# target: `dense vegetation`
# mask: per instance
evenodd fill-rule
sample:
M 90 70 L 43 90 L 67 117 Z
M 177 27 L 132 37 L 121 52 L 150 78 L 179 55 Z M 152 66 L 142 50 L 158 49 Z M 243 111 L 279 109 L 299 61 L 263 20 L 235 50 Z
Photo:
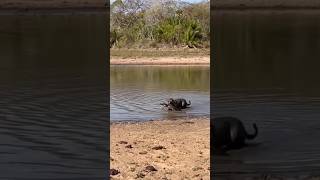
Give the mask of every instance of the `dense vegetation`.
M 192 4 L 176 0 L 117 0 L 111 4 L 111 12 L 110 41 L 111 47 L 123 47 L 132 48 L 137 47 L 141 48 L 160 47 L 190 47 L 205 48 L 209 47 L 210 34 L 209 29 L 210 18 L 209 11 L 209 1 L 205 1 L 196 4 Z

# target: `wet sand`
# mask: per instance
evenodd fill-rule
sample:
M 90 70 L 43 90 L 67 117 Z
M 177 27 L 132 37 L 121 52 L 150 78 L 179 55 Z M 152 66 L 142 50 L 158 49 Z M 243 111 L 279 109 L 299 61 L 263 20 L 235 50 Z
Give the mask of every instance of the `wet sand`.
M 200 179 L 210 179 L 210 127 L 209 118 L 196 118 L 169 120 L 159 120 L 143 122 L 126 123 L 122 122 L 111 123 L 111 133 L 110 131 L 111 142 L 110 167 L 115 175 L 111 175 L 111 179 Z

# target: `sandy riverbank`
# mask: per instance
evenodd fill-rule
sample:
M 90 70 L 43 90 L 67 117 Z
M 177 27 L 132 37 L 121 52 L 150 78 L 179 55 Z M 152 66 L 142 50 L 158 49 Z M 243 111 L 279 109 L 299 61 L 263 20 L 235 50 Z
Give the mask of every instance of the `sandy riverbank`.
M 91 0 L 93 1 L 85 0 L 54 0 L 50 1 L 46 0 L 4 0 L 0 2 L 0 15 L 27 15 L 60 14 L 76 14 L 91 13 L 89 14 L 96 13 L 106 13 L 108 9 L 107 8 L 105 2 L 98 0 Z
M 221 9 L 228 8 L 234 9 L 251 8 L 256 8 L 261 9 L 265 8 L 269 9 L 272 8 L 276 9 L 280 8 L 287 9 L 298 9 L 302 8 L 311 9 L 319 9 L 320 7 L 320 1 L 314 0 L 215 0 L 213 4 L 212 5 L 213 8 Z
M 3 9 L 18 9 L 23 8 L 42 9 L 50 9 L 69 8 L 101 8 L 106 6 L 105 1 L 99 0 L 49 0 L 51 1 L 45 0 L 1 0 L 0 3 L 0 10 Z
M 110 64 L 113 65 L 206 65 L 210 66 L 210 49 L 184 49 L 166 48 L 164 49 L 111 49 Z
M 111 65 L 210 65 L 210 57 L 166 57 L 150 58 L 146 57 L 138 58 L 127 58 L 123 59 L 121 58 L 117 58 L 111 57 L 110 62 Z
M 111 124 L 111 151 L 110 168 L 119 171 L 118 175 L 113 175 L 111 179 L 159 179 L 210 179 L 210 127 L 209 118 L 191 118 L 189 119 L 167 120 L 161 120 L 144 122 L 128 123 L 115 123 Z

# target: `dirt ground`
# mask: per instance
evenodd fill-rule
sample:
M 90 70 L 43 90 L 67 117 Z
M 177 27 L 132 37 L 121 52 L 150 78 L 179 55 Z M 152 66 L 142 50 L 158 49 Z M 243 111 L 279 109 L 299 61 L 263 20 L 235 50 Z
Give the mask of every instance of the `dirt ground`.
M 215 0 L 213 4 L 212 5 L 216 8 L 236 8 L 234 9 L 241 8 L 247 8 L 245 7 L 252 8 L 276 8 L 274 9 L 281 8 L 320 8 L 320 1 L 316 0 Z
M 105 2 L 107 1 L 101 0 L 1 0 L 0 3 L 0 11 L 1 9 L 20 8 L 36 8 L 34 9 L 41 8 L 46 8 L 50 9 L 61 8 L 90 8 L 95 7 L 97 8 L 102 7 L 100 8 L 105 7 Z
M 111 179 L 163 179 L 204 179 L 202 180 L 210 179 L 210 125 L 209 118 L 196 118 L 169 120 L 159 120 L 143 122 L 125 123 L 120 122 L 111 124 L 111 145 L 110 164 L 111 172 L 115 175 L 111 175 Z
M 206 57 L 187 57 L 189 58 L 181 57 L 158 57 L 150 58 L 146 57 L 138 58 L 124 58 L 126 59 L 121 58 L 117 58 L 111 57 L 110 62 L 111 65 L 209 65 L 210 63 L 210 57 L 208 56 Z
M 210 49 L 181 49 L 169 48 L 167 49 L 111 49 L 110 64 L 113 65 L 210 65 Z

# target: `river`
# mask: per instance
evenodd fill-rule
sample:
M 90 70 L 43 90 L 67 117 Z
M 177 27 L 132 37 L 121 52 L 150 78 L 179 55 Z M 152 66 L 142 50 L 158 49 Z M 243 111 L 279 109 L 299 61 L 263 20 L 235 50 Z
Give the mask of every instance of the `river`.
M 54 14 L 32 14 L 24 15 L 0 14 L 0 21 L 0 100 L 0 179 L 34 180 L 55 179 L 103 179 L 107 173 L 106 168 L 108 160 L 107 128 L 108 120 L 107 72 L 105 47 L 106 37 L 105 38 L 106 14 L 102 13 L 84 13 L 66 14 L 62 13 Z
M 273 174 L 283 176 L 320 175 L 320 130 L 320 85 L 319 81 L 320 73 L 319 69 L 320 65 L 320 12 L 316 10 L 305 11 L 301 10 L 272 11 L 268 10 L 246 10 L 242 11 L 230 10 L 217 10 L 212 13 L 213 21 L 212 28 L 214 32 L 214 51 L 215 57 L 213 62 L 214 66 L 213 72 L 212 97 L 212 117 L 225 116 L 232 116 L 240 118 L 244 123 L 248 132 L 253 132 L 252 123 L 257 123 L 259 130 L 258 138 L 248 142 L 249 146 L 240 150 L 230 151 L 228 156 L 213 156 L 215 166 L 214 170 L 216 176 L 225 179 L 232 177 L 250 177 L 255 176 L 263 178 L 265 174 Z
M 119 65 L 113 65 L 110 69 L 110 111 L 111 121 L 142 121 L 154 119 L 167 119 L 179 117 L 202 116 L 209 116 L 210 110 L 210 83 L 210 70 L 209 66 L 153 66 Z M 191 100 L 191 107 L 179 112 L 169 112 L 161 108 L 160 104 L 170 98 L 184 98 L 188 101 Z

